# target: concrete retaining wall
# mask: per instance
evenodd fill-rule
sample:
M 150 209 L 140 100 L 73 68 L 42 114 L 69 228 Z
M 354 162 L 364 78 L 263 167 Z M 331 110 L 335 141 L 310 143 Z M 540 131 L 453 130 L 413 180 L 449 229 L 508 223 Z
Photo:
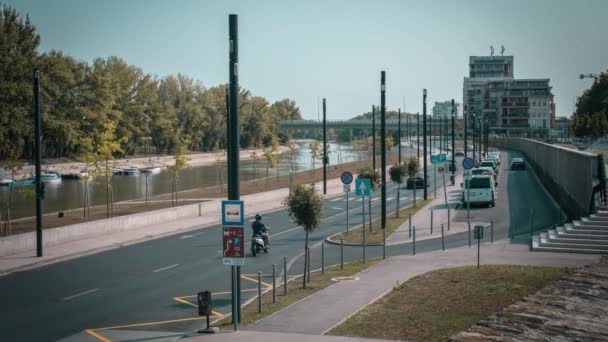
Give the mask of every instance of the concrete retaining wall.
M 572 220 L 589 214 L 593 188 L 598 183 L 598 158 L 597 154 L 574 150 L 529 139 L 513 138 L 497 138 L 492 141 L 493 145 L 501 148 L 515 150 L 524 154 L 526 160 L 536 173 L 545 187 Z
M 180 219 L 191 218 L 199 216 L 199 204 L 201 214 L 209 215 L 212 212 L 219 217 L 220 209 L 217 201 L 204 202 L 205 203 L 182 206 L 174 208 L 163 209 L 141 213 L 110 218 L 43 230 L 43 247 L 51 246 L 66 242 L 136 229 L 155 224 L 174 221 Z M 35 232 L 20 234 L 0 238 L 0 256 L 4 256 L 18 253 L 26 251 L 31 251 L 36 249 L 36 241 Z

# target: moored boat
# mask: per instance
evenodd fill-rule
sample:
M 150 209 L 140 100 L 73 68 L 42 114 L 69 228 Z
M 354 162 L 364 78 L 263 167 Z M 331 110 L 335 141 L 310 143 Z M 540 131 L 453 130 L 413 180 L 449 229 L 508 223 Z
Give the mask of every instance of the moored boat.
M 48 172 L 42 173 L 41 178 L 42 183 L 53 184 L 61 183 L 62 179 L 61 175 L 55 171 L 52 171 Z
M 139 175 L 141 173 L 139 169 L 134 167 L 130 167 L 130 168 L 125 169 L 123 173 L 125 175 Z

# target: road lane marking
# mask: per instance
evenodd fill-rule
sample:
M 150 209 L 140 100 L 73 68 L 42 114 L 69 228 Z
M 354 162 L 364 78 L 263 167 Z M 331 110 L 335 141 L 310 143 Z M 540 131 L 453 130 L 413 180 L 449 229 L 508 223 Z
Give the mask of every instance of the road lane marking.
M 258 283 L 258 281 L 257 279 L 251 278 L 244 275 L 241 275 L 241 278 L 251 281 L 255 283 Z M 268 288 L 272 288 L 272 285 L 261 281 L 260 283 Z
M 333 202 L 337 201 L 342 200 L 342 197 L 337 197 L 328 201 Z
M 91 293 L 95 292 L 99 290 L 98 288 L 90 290 L 80 293 L 67 297 L 63 298 L 64 302 L 65 301 L 78 297 Z
M 94 337 L 100 340 L 100 341 L 107 342 L 113 342 L 109 339 L 108 339 L 101 335 L 95 332 L 91 329 L 86 329 L 85 332 Z
M 330 209 L 339 210 L 343 210 L 346 208 L 334 207 L 330 207 Z
M 199 233 L 188 235 L 184 235 L 179 238 L 181 239 L 186 239 L 191 238 L 202 234 L 205 232 L 199 232 Z
M 176 264 L 169 266 L 158 269 L 153 271 L 153 273 L 155 273 L 168 269 L 178 266 L 179 266 L 179 264 Z

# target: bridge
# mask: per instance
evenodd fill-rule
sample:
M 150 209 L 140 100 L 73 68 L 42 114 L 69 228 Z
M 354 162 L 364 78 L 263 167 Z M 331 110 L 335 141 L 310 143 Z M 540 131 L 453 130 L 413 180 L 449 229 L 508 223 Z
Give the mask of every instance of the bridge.
M 372 120 L 368 119 L 358 119 L 354 120 L 327 120 L 327 128 L 343 128 L 350 129 L 354 128 L 365 129 L 372 129 Z M 312 120 L 282 120 L 279 126 L 280 130 L 309 129 L 320 129 L 323 125 L 322 121 Z M 399 120 L 395 119 L 386 119 L 386 129 L 391 130 L 397 130 Z M 445 120 L 435 120 L 427 119 L 427 125 L 430 129 L 431 121 L 433 126 L 442 123 L 445 125 Z M 401 120 L 401 129 L 406 132 L 407 129 L 407 120 L 403 117 Z M 416 131 L 416 123 L 411 120 L 410 125 L 412 131 Z M 376 118 L 376 128 L 380 129 L 380 119 Z M 448 126 L 452 124 L 448 122 Z M 422 120 L 419 124 L 422 125 Z

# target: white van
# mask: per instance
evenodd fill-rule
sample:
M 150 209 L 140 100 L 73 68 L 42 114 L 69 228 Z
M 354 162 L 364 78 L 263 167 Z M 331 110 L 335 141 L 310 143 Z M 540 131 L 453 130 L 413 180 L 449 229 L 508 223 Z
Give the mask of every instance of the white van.
M 467 205 L 467 203 L 476 204 L 485 204 L 494 207 L 495 205 L 495 189 L 493 176 L 487 175 L 480 175 L 478 176 L 472 176 L 468 183 L 465 179 L 463 186 L 463 205 Z M 468 184 L 468 190 L 466 189 Z

